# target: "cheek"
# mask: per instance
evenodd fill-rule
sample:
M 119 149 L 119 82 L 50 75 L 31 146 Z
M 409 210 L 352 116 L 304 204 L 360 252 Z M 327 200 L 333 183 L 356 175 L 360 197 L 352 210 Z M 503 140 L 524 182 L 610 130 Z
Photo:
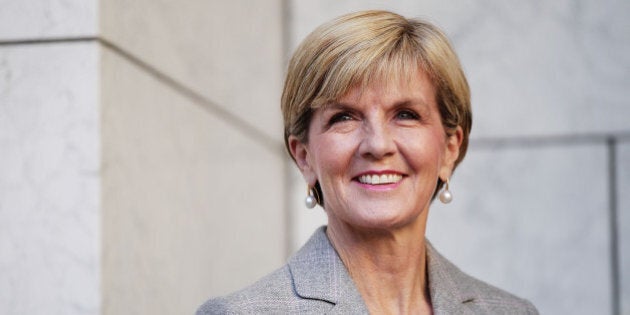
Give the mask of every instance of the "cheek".
M 414 169 L 423 169 L 427 171 L 433 169 L 438 170 L 442 163 L 446 143 L 441 133 L 427 130 L 426 131 L 411 135 L 408 135 L 402 143 L 405 143 L 400 146 L 403 154 L 407 159 Z
M 318 180 L 325 180 L 325 178 L 333 175 L 343 173 L 352 151 L 349 150 L 349 141 L 342 141 L 333 136 L 321 136 L 312 142 L 312 151 L 313 153 L 311 162 L 318 175 Z

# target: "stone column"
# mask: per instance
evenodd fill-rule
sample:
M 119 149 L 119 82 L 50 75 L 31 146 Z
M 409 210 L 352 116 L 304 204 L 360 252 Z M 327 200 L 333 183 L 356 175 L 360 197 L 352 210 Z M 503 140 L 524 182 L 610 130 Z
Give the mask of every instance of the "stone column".
M 217 2 L 199 1 L 174 2 L 136 1 L 27 1 L 13 1 L 0 7 L 0 197 L 0 314 L 190 314 L 209 296 L 223 294 L 245 285 L 282 264 L 287 254 L 284 185 L 286 159 L 282 144 L 279 99 L 283 73 L 282 10 L 280 1 L 253 3 L 246 1 Z

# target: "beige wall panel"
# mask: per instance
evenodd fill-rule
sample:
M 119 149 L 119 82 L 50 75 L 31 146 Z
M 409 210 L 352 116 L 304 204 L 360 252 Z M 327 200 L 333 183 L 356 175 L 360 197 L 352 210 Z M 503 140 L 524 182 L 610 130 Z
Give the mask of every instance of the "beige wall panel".
M 283 77 L 282 22 L 281 1 L 201 1 L 108 0 L 101 2 L 101 33 L 104 38 L 125 50 L 219 105 L 232 114 L 244 120 L 280 143 L 282 138 L 279 102 Z
M 427 235 L 437 249 L 463 270 L 487 282 L 532 301 L 541 314 L 611 314 L 610 243 L 607 168 L 607 151 L 605 143 L 555 145 L 478 147 L 473 145 L 449 183 L 454 199 L 446 205 L 436 201 L 431 207 L 427 229 Z
M 222 294 L 245 285 L 282 264 L 284 257 L 284 235 L 282 182 L 283 160 L 280 149 L 265 147 L 246 137 L 242 133 L 133 64 L 107 48 L 102 49 L 102 183 L 103 227 L 103 314 L 190 314 L 210 295 Z

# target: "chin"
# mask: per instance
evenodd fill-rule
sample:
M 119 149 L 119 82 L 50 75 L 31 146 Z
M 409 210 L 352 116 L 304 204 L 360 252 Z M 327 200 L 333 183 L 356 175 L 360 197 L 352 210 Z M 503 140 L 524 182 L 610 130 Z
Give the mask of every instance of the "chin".
M 355 219 L 350 225 L 354 225 L 356 228 L 374 230 L 392 230 L 399 229 L 412 224 L 419 219 L 420 213 L 413 214 L 409 213 L 405 214 L 399 213 L 388 213 L 385 211 L 371 211 L 367 214 Z

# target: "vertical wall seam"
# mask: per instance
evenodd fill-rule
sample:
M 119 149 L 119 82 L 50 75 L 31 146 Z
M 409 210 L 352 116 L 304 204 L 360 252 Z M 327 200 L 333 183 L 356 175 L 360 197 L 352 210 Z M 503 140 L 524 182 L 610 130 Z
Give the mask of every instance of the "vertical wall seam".
M 610 260 L 611 292 L 611 309 L 613 315 L 620 314 L 620 282 L 619 257 L 618 234 L 618 216 L 617 189 L 618 189 L 616 172 L 617 174 L 617 140 L 614 136 L 610 136 L 607 140 L 608 162 L 609 196 L 609 219 L 610 241 Z

